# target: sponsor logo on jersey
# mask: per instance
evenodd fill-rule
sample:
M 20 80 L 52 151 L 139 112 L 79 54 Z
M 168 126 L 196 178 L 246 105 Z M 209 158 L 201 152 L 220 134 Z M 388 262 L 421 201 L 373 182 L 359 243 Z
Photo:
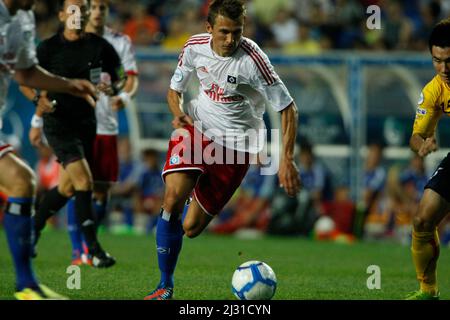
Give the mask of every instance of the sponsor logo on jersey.
M 177 155 L 173 155 L 172 157 L 171 155 L 170 162 L 169 160 L 170 165 L 175 165 L 179 164 L 180 160 L 179 156 Z
M 416 111 L 416 114 L 419 115 L 425 115 L 427 114 L 427 110 L 423 108 L 418 107 Z

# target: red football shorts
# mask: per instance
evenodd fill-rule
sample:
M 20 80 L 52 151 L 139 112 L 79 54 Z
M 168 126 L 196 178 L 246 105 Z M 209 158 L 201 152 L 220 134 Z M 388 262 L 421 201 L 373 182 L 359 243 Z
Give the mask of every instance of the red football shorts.
M 117 137 L 116 135 L 101 135 L 97 134 L 94 144 L 94 148 L 92 166 L 92 172 L 94 181 L 107 182 L 116 182 L 118 178 L 119 163 L 118 162 Z
M 162 174 L 164 181 L 166 175 L 172 172 L 187 171 L 192 171 L 200 173 L 197 183 L 194 189 L 194 196 L 199 204 L 206 213 L 212 216 L 219 214 L 241 183 L 248 170 L 250 161 L 250 154 L 226 148 L 215 143 L 204 136 L 196 129 L 192 126 L 187 126 L 183 129 L 177 130 L 170 140 L 164 168 Z M 227 159 L 234 159 L 233 163 L 226 164 Z M 222 154 L 222 161 L 213 161 L 219 159 L 218 154 Z

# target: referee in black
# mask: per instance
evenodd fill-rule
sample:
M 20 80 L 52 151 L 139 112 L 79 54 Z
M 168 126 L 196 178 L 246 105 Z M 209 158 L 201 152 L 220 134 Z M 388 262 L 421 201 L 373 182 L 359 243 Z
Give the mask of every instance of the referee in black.
M 58 186 L 50 190 L 42 199 L 35 217 L 35 228 L 36 244 L 48 218 L 60 210 L 74 194 L 75 198 L 75 212 L 90 253 L 94 267 L 105 268 L 114 265 L 115 259 L 103 250 L 97 238 L 92 203 L 93 180 L 90 167 L 92 159 L 93 145 L 96 134 L 96 119 L 95 110 L 85 100 L 65 94 L 46 92 L 39 93 L 29 88 L 22 88 L 22 92 L 38 105 L 47 107 L 43 117 L 44 121 L 44 132 L 49 144 L 54 151 L 62 167 Z M 65 25 L 58 33 L 40 44 L 37 49 L 37 55 L 41 65 L 46 69 L 62 77 L 88 79 L 101 90 L 113 95 L 117 94 L 124 82 L 124 74 L 120 59 L 114 48 L 104 39 L 92 33 L 85 33 L 84 29 L 89 17 L 89 5 L 88 0 L 59 0 L 59 19 Z M 70 8 L 78 8 L 79 12 L 71 13 Z M 78 26 L 75 19 L 79 21 Z

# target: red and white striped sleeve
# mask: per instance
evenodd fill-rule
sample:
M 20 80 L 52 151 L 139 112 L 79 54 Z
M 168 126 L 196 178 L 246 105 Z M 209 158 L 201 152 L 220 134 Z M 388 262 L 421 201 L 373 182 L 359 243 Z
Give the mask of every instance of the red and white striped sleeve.
M 198 35 L 196 36 L 192 36 L 185 44 L 182 51 L 179 56 L 178 60 L 178 64 L 176 69 L 171 79 L 170 88 L 178 92 L 183 92 L 186 90 L 189 79 L 192 74 L 195 70 L 195 67 L 193 63 L 194 55 L 193 46 L 208 43 L 210 38 L 209 36 Z
M 248 78 L 250 79 L 250 85 L 264 97 L 276 111 L 281 111 L 291 104 L 294 101 L 286 87 L 279 77 L 266 54 L 261 50 L 257 44 L 249 39 L 245 38 L 241 42 L 241 48 L 249 58 Z

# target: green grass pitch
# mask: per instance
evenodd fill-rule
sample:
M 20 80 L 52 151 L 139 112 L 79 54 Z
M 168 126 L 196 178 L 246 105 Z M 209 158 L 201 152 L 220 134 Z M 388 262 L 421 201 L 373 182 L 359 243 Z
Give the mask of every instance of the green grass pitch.
M 402 299 L 407 293 L 416 289 L 417 285 L 409 247 L 397 244 L 384 242 L 345 244 L 312 241 L 308 239 L 296 238 L 267 237 L 255 240 L 243 240 L 232 237 L 216 236 L 206 234 L 194 239 L 184 239 L 183 248 L 175 275 L 175 300 L 209 300 L 234 299 L 231 290 L 231 278 L 235 268 L 240 264 L 249 260 L 260 260 L 269 264 L 277 274 L 278 286 L 274 299 L 290 300 L 305 299 L 333 300 L 338 299 Z M 43 234 L 38 249 L 38 258 L 34 260 L 35 270 L 41 282 L 72 299 L 142 299 L 156 284 L 159 278 L 154 236 L 121 236 L 106 234 L 100 236 L 104 246 L 117 260 L 117 264 L 109 269 L 96 269 L 86 266 L 81 266 L 81 289 L 69 290 L 66 285 L 69 275 L 65 272 L 70 263 L 70 245 L 67 233 L 63 231 L 50 231 Z M 14 273 L 4 231 L 0 229 L 0 299 L 12 299 L 14 288 Z M 442 299 L 450 299 L 450 248 L 441 248 L 438 275 Z M 366 269 L 371 265 L 378 265 L 381 271 L 381 289 L 368 290 L 366 283 L 369 276 Z

